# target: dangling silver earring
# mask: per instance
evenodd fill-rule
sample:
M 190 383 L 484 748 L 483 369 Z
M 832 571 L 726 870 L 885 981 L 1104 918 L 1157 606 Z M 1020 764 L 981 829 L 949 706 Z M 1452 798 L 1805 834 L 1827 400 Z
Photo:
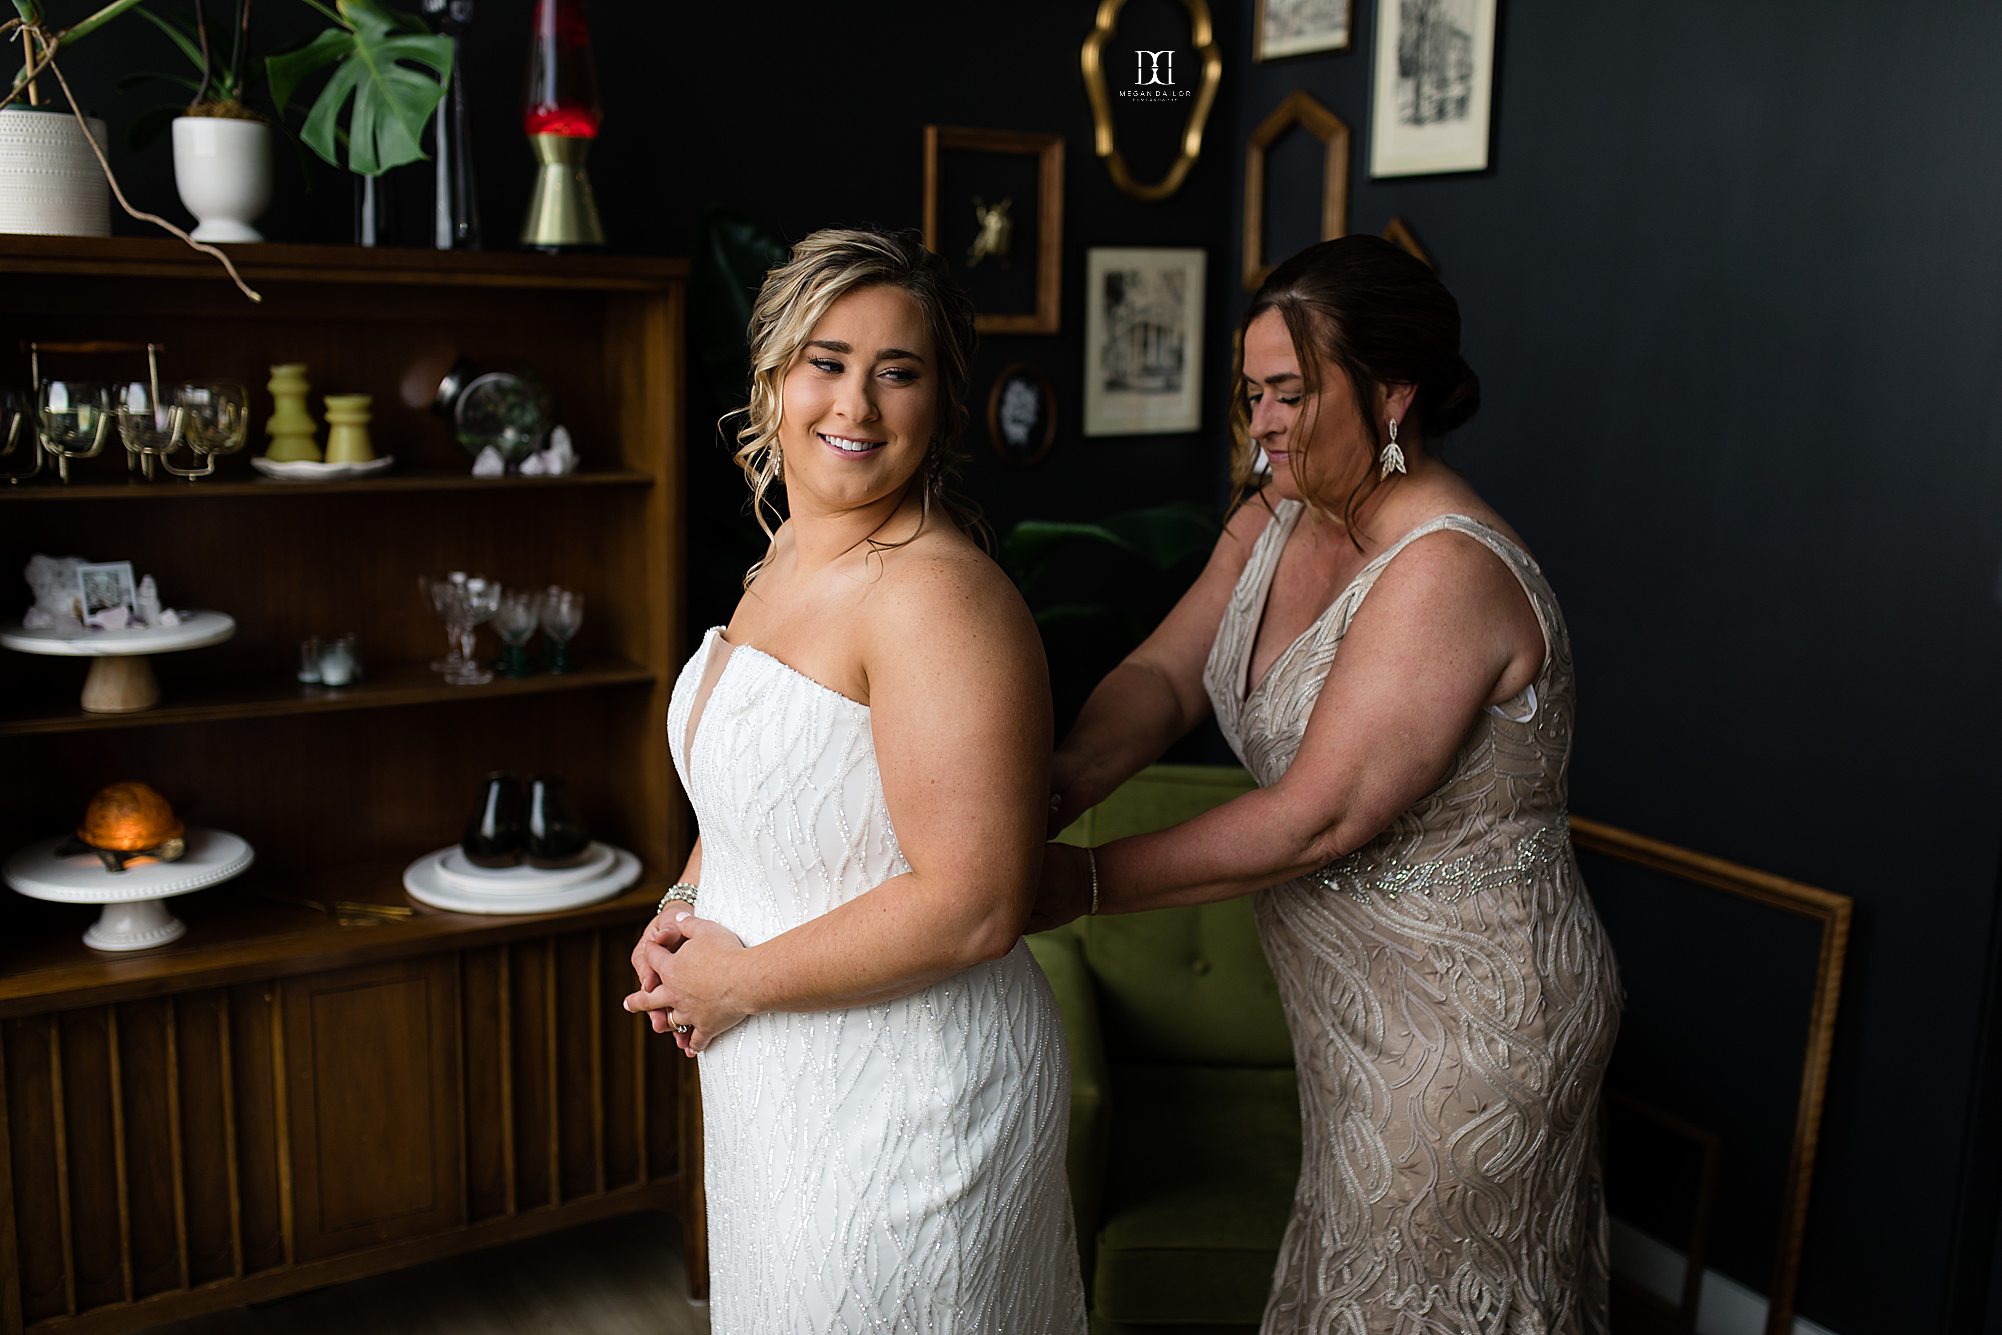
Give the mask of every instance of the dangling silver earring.
M 775 444 L 771 449 L 772 459 L 771 481 L 776 482 L 781 480 L 783 475 L 783 461 L 782 452 Z
M 1380 456 L 1380 480 L 1386 479 L 1394 472 L 1402 475 L 1407 472 L 1405 456 L 1397 441 L 1398 419 L 1390 419 L 1388 424 L 1389 440 L 1383 447 Z

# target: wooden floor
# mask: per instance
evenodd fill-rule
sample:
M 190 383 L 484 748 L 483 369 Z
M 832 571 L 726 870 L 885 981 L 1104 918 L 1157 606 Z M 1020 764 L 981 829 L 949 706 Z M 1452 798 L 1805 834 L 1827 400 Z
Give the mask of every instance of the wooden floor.
M 707 1309 L 689 1303 L 676 1223 L 666 1215 L 640 1214 L 595 1224 L 508 1246 L 338 1286 L 257 1307 L 230 1311 L 157 1328 L 173 1335 L 345 1335 L 562 1335 L 567 1332 L 613 1335 L 708 1335 Z

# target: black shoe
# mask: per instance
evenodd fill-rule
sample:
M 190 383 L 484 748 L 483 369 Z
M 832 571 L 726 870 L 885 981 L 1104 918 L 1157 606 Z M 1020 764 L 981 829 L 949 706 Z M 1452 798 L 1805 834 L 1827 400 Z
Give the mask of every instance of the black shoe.
M 498 772 L 488 775 L 481 788 L 478 803 L 465 829 L 460 846 L 468 860 L 478 867 L 504 868 L 518 865 L 527 834 L 526 804 L 521 778 L 513 773 Z
M 529 865 L 542 868 L 558 868 L 574 865 L 584 860 L 590 848 L 589 832 L 568 795 L 562 779 L 537 775 L 531 780 L 527 808 L 525 853 Z

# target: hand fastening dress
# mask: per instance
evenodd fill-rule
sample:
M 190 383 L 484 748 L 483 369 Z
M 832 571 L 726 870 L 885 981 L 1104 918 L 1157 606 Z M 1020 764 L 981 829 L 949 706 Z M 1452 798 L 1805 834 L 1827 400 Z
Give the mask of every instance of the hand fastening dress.
M 1079 1335 L 1085 1328 L 1078 1259 L 1064 1169 L 1069 1101 L 1067 1054 L 1055 1000 L 1026 946 L 900 999 L 835 1011 L 754 1015 L 716 1039 L 700 1059 L 711 1280 L 711 1330 L 718 1335 L 861 1335 L 862 1331 Z M 698 818 L 703 847 L 699 911 L 754 946 L 910 870 L 893 831 L 874 752 L 869 709 L 750 646 L 732 646 L 712 629 L 677 681 L 669 709 L 670 751 Z M 709 654 L 728 656 L 688 737 Z

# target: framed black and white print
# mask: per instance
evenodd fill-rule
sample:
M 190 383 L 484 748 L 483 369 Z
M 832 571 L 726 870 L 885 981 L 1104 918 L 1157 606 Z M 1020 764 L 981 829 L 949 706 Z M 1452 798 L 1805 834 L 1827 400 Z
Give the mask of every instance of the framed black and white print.
M 129 562 L 82 564 L 77 567 L 82 620 L 86 626 L 108 629 L 124 629 L 130 626 L 136 613 L 136 590 L 133 567 Z
M 1094 248 L 1087 251 L 1084 436 L 1160 434 L 1196 431 L 1200 426 L 1205 254 L 1201 249 Z
M 1259 0 L 1254 31 L 1254 59 L 1261 62 L 1283 57 L 1349 49 L 1351 37 L 1351 0 Z
M 1041 462 L 1055 442 L 1058 413 L 1055 393 L 1049 381 L 1034 367 L 1026 363 L 1015 363 L 1005 368 L 996 379 L 988 397 L 987 422 L 992 447 L 1005 462 L 1018 467 L 1031 467 Z
M 1374 66 L 1370 174 L 1373 178 L 1482 170 L 1488 167 L 1497 7 L 1498 0 L 1379 0 Z

